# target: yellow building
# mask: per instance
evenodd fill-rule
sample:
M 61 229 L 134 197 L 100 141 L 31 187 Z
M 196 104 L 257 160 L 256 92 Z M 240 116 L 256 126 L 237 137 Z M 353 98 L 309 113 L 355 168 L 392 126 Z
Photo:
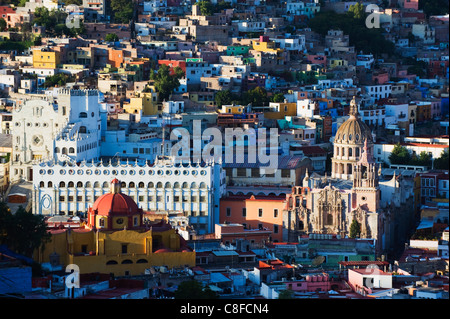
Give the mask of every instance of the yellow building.
M 170 225 L 163 221 L 157 224 L 147 225 L 143 222 L 143 211 L 136 204 L 131 197 L 121 193 L 119 180 L 115 179 L 111 182 L 111 193 L 100 196 L 89 210 L 86 225 L 79 229 L 61 229 L 51 230 L 51 241 L 40 250 L 35 253 L 35 260 L 40 263 L 53 262 L 56 258 L 59 264 L 66 266 L 70 264 L 77 265 L 81 274 L 97 272 L 111 274 L 116 276 L 139 275 L 144 274 L 146 269 L 155 266 L 180 267 L 195 266 L 195 252 L 187 246 L 185 241 Z
M 33 52 L 33 67 L 36 68 L 47 68 L 52 69 L 57 68 L 57 65 L 61 64 L 60 63 L 60 52 L 52 51 L 48 49 L 44 48 L 40 48 L 38 49 L 34 49 Z
M 158 103 L 158 94 L 153 86 L 147 86 L 145 90 L 141 92 L 136 92 L 134 97 L 130 97 L 130 103 L 124 103 L 123 108 L 126 113 L 134 114 L 138 113 L 142 110 L 142 115 L 154 115 L 162 113 L 162 104 Z
M 249 113 L 250 111 L 248 107 L 247 106 L 239 105 L 222 105 L 221 109 L 220 110 L 219 109 L 220 113 L 234 114 L 238 114 Z
M 273 41 L 253 41 L 253 50 L 269 53 L 276 54 L 283 52 L 283 49 L 277 48 L 276 47 L 276 43 Z
M 283 119 L 287 116 L 296 116 L 297 114 L 297 105 L 294 101 L 294 103 L 283 102 L 277 103 L 279 102 L 271 102 L 269 105 L 271 109 L 274 109 L 274 111 L 268 111 L 264 112 L 264 117 L 267 119 Z

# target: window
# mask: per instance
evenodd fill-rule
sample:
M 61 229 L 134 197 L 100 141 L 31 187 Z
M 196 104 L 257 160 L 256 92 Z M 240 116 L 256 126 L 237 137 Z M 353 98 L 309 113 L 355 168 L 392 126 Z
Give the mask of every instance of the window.
M 226 210 L 226 216 L 229 217 L 231 216 L 231 208 L 227 207 Z
M 278 216 L 278 209 L 274 209 L 274 218 L 277 218 Z
M 238 168 L 237 171 L 237 176 L 244 177 L 246 176 L 246 168 Z
M 287 178 L 291 177 L 290 176 L 290 170 L 288 169 L 283 169 L 281 173 L 282 177 Z
M 242 208 L 242 216 L 245 217 L 246 217 L 246 208 Z
M 122 244 L 122 254 L 127 254 L 127 245 L 126 244 Z
M 262 217 L 263 215 L 263 210 L 261 207 L 258 211 L 258 217 Z
M 274 229 L 273 231 L 276 235 L 278 232 L 278 225 L 274 224 Z

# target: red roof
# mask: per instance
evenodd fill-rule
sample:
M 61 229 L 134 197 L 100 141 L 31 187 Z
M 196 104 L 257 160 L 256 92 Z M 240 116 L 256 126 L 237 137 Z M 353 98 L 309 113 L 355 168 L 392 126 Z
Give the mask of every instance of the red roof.
M 92 208 L 93 211 L 97 211 L 97 215 L 129 215 L 136 214 L 140 212 L 139 208 L 135 202 L 130 196 L 120 193 L 113 194 L 109 193 L 101 196 L 96 200 Z

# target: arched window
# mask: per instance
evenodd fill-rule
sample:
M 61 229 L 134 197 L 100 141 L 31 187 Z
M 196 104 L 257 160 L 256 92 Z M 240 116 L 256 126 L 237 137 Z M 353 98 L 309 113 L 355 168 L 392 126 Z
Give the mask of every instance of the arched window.
M 197 188 L 197 185 L 194 181 L 191 185 L 191 188 Z
M 77 188 L 79 188 L 83 187 L 83 183 L 79 181 L 78 183 L 77 181 Z
M 94 188 L 99 188 L 100 187 L 100 183 L 98 181 L 94 183 Z
M 114 260 L 111 260 L 107 262 L 106 265 L 114 265 L 118 264 L 118 262 Z
M 52 181 L 49 181 L 47 187 L 53 187 L 53 185 Z
M 165 186 L 166 190 L 167 188 L 171 188 L 171 183 L 170 182 L 166 182 Z
M 109 186 L 108 182 L 104 182 L 102 186 L 102 188 L 108 188 Z
M 143 185 L 146 185 L 142 182 L 141 181 L 138 185 L 138 188 L 144 188 L 145 186 Z
M 162 183 L 160 182 L 158 182 L 156 186 L 156 188 L 162 188 Z
M 42 180 L 39 185 L 39 187 L 44 188 L 45 186 L 45 184 Z
M 149 262 L 145 259 L 139 259 L 139 261 L 138 259 L 136 263 L 147 263 Z
M 180 188 L 180 186 L 179 182 L 175 182 L 174 184 L 174 188 Z
M 59 187 L 65 187 L 65 182 L 61 181 L 59 185 Z
M 72 147 L 70 147 L 69 150 L 69 154 L 71 154 L 75 153 L 75 149 Z
M 65 147 L 63 148 L 62 149 L 62 154 L 67 154 L 67 148 Z
M 184 189 L 187 189 L 188 187 L 188 183 L 186 182 L 185 181 L 182 185 L 183 190 Z
M 206 184 L 203 182 L 201 182 L 199 187 L 203 189 L 206 188 Z
M 121 182 L 121 188 L 126 188 L 127 186 L 125 182 Z
M 355 150 L 355 156 L 358 157 L 360 156 L 360 149 L 358 146 Z
M 348 151 L 348 155 L 349 157 L 354 155 L 351 154 L 353 153 L 353 149 L 351 148 L 349 148 Z
M 79 118 L 87 118 L 87 113 L 85 112 L 80 112 L 79 114 Z
M 92 187 L 92 186 L 91 182 L 87 181 L 89 182 L 86 182 L 85 186 L 86 188 L 91 187 Z
M 153 182 L 149 182 L 148 184 L 148 188 L 153 188 L 154 187 L 154 183 Z
M 80 126 L 79 131 L 79 133 L 85 133 L 83 134 L 87 133 L 87 130 L 85 126 Z
M 130 188 L 134 188 L 135 187 L 135 183 L 134 182 L 130 182 L 128 187 Z
M 68 181 L 68 187 L 74 187 L 74 182 L 70 181 L 69 183 Z
M 55 149 L 55 153 L 59 153 L 60 151 L 59 147 L 56 147 Z
M 132 264 L 133 262 L 131 260 L 127 259 L 125 260 L 124 261 L 123 259 L 122 264 Z

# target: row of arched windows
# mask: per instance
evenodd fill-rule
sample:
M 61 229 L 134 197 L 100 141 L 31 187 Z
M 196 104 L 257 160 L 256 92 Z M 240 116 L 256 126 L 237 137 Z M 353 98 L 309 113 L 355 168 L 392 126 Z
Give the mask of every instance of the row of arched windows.
M 106 262 L 106 265 L 114 265 L 118 264 L 118 262 L 114 260 L 109 260 L 110 261 Z M 121 264 L 132 264 L 133 262 L 133 261 L 129 259 L 126 259 L 122 261 Z M 137 265 L 139 263 L 147 263 L 149 262 L 145 259 L 140 259 L 136 261 Z
M 75 184 L 73 181 L 66 182 L 62 181 L 58 184 L 60 188 L 66 188 L 64 187 L 72 188 L 76 186 L 78 188 L 84 188 L 82 187 L 88 188 L 92 187 L 96 188 L 100 188 L 100 182 L 94 182 L 93 184 L 89 181 L 84 184 L 80 181 Z M 186 182 L 181 184 L 178 182 L 173 183 L 173 188 L 181 188 L 185 189 L 190 188 L 199 188 L 203 189 L 206 188 L 206 183 L 202 182 L 197 186 L 196 181 L 190 184 Z M 172 188 L 172 184 L 170 182 L 166 182 L 163 187 L 163 183 L 159 181 L 156 185 L 156 188 L 168 188 Z M 122 188 L 136 188 L 135 182 L 129 182 L 128 185 L 124 182 L 122 182 L 121 185 Z M 104 188 L 110 188 L 110 182 L 104 182 L 101 187 Z M 140 182 L 137 184 L 137 188 L 144 188 L 146 187 L 144 182 Z M 155 188 L 155 184 L 152 182 L 147 183 L 147 188 Z M 44 181 L 39 182 L 39 187 L 43 188 L 46 187 Z M 53 187 L 53 181 L 47 182 L 47 187 Z

